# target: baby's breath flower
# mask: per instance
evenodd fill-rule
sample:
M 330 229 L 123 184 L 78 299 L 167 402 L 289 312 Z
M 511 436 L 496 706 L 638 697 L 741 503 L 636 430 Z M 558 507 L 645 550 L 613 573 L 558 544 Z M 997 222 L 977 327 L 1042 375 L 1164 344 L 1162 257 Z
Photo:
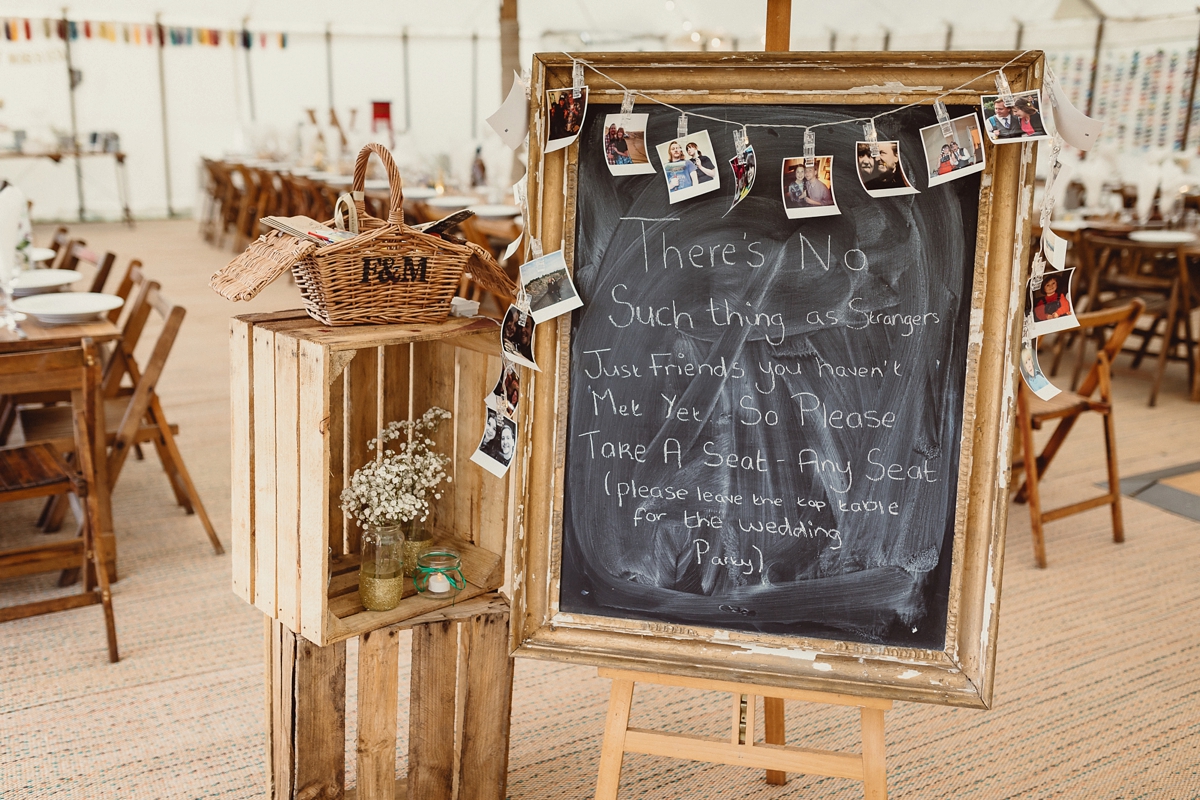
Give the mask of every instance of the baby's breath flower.
M 406 420 L 389 422 L 378 438 L 368 441 L 368 449 L 379 450 L 377 457 L 355 471 L 340 497 L 342 510 L 359 521 L 360 525 L 392 525 L 416 519 L 425 520 L 429 512 L 428 494 L 443 481 L 449 483 L 453 479 L 444 471 L 451 459 L 432 450 L 435 442 L 428 437 L 413 435 L 420 431 L 433 431 L 441 421 L 452 417 L 449 411 L 433 406 L 416 421 Z M 404 438 L 393 450 L 386 444 Z M 434 499 L 440 499 L 440 492 L 432 492 Z

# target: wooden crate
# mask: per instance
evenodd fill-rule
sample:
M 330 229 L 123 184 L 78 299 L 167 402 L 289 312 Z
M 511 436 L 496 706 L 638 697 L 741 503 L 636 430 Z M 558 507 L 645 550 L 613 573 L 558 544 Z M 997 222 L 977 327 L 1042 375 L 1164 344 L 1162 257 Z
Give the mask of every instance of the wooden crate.
M 486 421 L 484 400 L 500 374 L 499 326 L 491 320 L 454 318 L 440 324 L 328 327 L 298 311 L 241 316 L 230 321 L 231 352 L 233 591 L 290 630 L 322 646 L 409 619 L 499 588 L 503 582 L 505 545 L 510 505 L 508 479 L 497 479 L 469 461 Z M 453 413 L 436 431 L 437 450 L 452 457 L 447 471 L 452 477 L 428 519 L 436 543 L 454 547 L 462 556 L 467 588 L 452 600 L 416 595 L 408 579 L 402 604 L 388 612 L 365 611 L 357 594 L 360 528 L 340 510 L 339 496 L 352 472 L 372 457 L 366 445 L 388 421 L 418 416 L 433 405 Z
M 320 797 L 353 800 L 504 800 L 506 791 L 513 670 L 508 648 L 509 608 L 503 597 L 493 593 L 359 636 L 357 665 L 347 664 L 345 642 L 319 648 L 286 628 L 277 620 L 266 619 L 266 700 L 269 800 L 313 800 Z M 412 628 L 412 668 L 407 700 L 409 704 L 408 767 L 407 777 L 396 780 L 397 710 L 405 688 L 398 683 L 399 635 L 403 628 Z M 347 668 L 357 668 L 357 736 L 352 748 L 357 757 L 357 787 L 346 788 L 347 716 Z

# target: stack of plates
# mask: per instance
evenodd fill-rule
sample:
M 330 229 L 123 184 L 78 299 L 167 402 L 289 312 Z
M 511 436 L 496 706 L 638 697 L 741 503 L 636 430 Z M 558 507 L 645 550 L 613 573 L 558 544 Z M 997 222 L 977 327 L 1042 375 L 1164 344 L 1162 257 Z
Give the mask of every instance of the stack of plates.
M 50 248 L 38 247 L 30 247 L 28 251 L 29 259 L 33 262 L 40 262 L 52 260 L 56 254 L 54 250 Z
M 1128 235 L 1131 240 L 1144 243 L 1161 244 L 1183 244 L 1190 243 L 1196 239 L 1196 234 L 1187 231 L 1173 230 L 1145 230 L 1132 232 Z
M 55 325 L 78 324 L 99 318 L 103 314 L 122 306 L 125 300 L 113 295 L 89 293 L 55 293 L 34 295 L 15 300 L 12 305 L 14 309 L 35 318 L 44 325 Z
M 436 208 L 448 210 L 456 210 L 465 208 L 477 201 L 475 197 L 466 196 L 442 195 L 433 197 L 425 201 L 426 205 Z
M 426 200 L 437 196 L 437 190 L 431 187 L 421 186 L 404 186 L 403 191 L 406 200 Z
M 496 204 L 483 204 L 481 205 L 474 205 L 469 208 L 475 212 L 476 216 L 483 218 L 491 218 L 495 219 L 512 218 L 520 214 L 520 208 L 514 205 Z
M 51 270 L 35 269 L 17 273 L 14 277 L 12 287 L 12 296 L 16 298 L 39 294 L 59 292 L 61 288 L 74 282 L 81 277 L 80 273 L 72 270 Z

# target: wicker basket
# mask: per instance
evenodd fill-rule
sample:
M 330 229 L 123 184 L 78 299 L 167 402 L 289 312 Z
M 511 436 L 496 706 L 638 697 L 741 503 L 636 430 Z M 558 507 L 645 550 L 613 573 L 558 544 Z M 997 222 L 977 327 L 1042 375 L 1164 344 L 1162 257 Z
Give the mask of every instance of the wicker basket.
M 332 326 L 378 323 L 436 323 L 448 318 L 451 303 L 465 271 L 483 288 L 498 295 L 515 295 L 516 286 L 485 249 L 469 242 L 459 243 L 421 232 L 404 223 L 402 179 L 387 149 L 371 143 L 361 150 L 355 162 L 352 191 L 361 233 L 336 244 L 318 247 L 278 233 L 261 237 L 209 282 L 219 293 L 232 299 L 248 299 L 290 265 L 310 316 Z M 367 215 L 362 199 L 368 160 L 372 152 L 379 156 L 387 171 L 390 187 L 389 218 L 385 221 Z

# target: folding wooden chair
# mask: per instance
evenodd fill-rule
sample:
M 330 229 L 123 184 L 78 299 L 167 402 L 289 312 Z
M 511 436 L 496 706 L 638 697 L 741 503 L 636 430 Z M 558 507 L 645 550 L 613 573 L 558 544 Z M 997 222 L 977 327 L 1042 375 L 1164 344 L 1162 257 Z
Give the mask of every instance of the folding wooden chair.
M 65 257 L 57 268 L 65 270 L 79 270 L 83 272 L 85 279 L 89 279 L 89 287 L 85 291 L 94 292 L 102 292 L 116 258 L 116 254 L 109 251 L 100 256 L 85 246 L 82 241 L 74 241 L 68 249 Z
M 156 282 L 146 281 L 131 317 L 137 327 L 135 339 L 139 336 L 147 315 L 153 310 L 163 320 L 162 328 L 144 369 L 140 368 L 134 357 L 133 348 L 123 339 L 110 362 L 101 390 L 114 391 L 108 385 L 115 375 L 116 391 L 103 399 L 108 444 L 107 473 L 109 490 L 114 487 L 129 453 L 142 443 L 154 444 L 177 501 L 188 513 L 197 515 L 216 553 L 221 554 L 224 550 L 183 461 L 174 437 L 179 428 L 168 422 L 156 392 L 157 384 L 186 313 L 184 307 L 171 304 L 161 293 Z M 39 408 L 21 408 L 20 419 L 27 441 L 51 443 L 65 450 L 70 448 L 66 416 L 61 406 Z M 63 514 L 48 509 L 43 516 L 44 527 L 52 529 Z M 120 376 L 127 373 L 133 381 L 133 388 L 120 387 Z
M 1111 388 L 1111 365 L 1144 309 L 1144 302 L 1135 298 L 1130 304 L 1117 308 L 1079 314 L 1078 319 L 1084 330 L 1101 330 L 1113 325 L 1111 331 L 1077 392 L 1065 391 L 1048 401 L 1040 400 L 1021 380 L 1018 393 L 1018 426 L 1020 453 L 1012 468 L 1017 502 L 1029 502 L 1035 557 L 1039 567 L 1046 567 L 1043 523 L 1058 519 L 1107 504 L 1111 506 L 1114 542 L 1123 542 L 1124 536 Z M 1108 480 L 1108 490 L 1105 494 L 1055 509 L 1043 509 L 1038 484 L 1080 415 L 1090 411 L 1101 413 L 1104 423 Z M 1058 424 L 1040 454 L 1036 454 L 1032 431 L 1053 420 L 1058 420 Z M 1019 485 L 1015 479 L 1018 474 L 1024 474 L 1024 479 Z M 1091 397 L 1098 391 L 1098 398 Z
M 1149 400 L 1150 407 L 1155 405 L 1168 359 L 1181 360 L 1187 363 L 1189 387 L 1193 388 L 1195 369 L 1194 338 L 1191 326 L 1192 294 L 1186 256 L 1183 245 L 1142 243 L 1086 233 L 1081 240 L 1088 278 L 1086 303 L 1079 304 L 1090 311 L 1123 304 L 1136 297 L 1145 303 L 1144 313 L 1153 319 L 1147 328 L 1133 328 L 1132 334 L 1141 338 L 1141 344 L 1131 351 L 1134 355 L 1131 366 L 1136 370 L 1148 353 L 1152 339 L 1160 339 Z M 1074 386 L 1079 374 L 1077 361 Z M 1081 338 L 1080 353 L 1085 346 Z
M 73 404 L 66 408 L 66 444 L 76 453 L 75 466 L 67 464 L 60 451 L 50 443 L 29 443 L 16 447 L 0 449 L 0 503 L 71 492 L 81 500 L 81 537 L 0 551 L 0 579 L 81 566 L 86 577 L 81 594 L 0 607 L 0 622 L 94 604 L 103 605 L 110 662 L 119 661 L 114 615 L 107 568 L 106 540 L 111 516 L 107 481 L 103 475 L 103 445 L 99 440 L 99 356 L 92 339 L 83 339 L 79 347 L 0 355 L 0 375 L 6 388 L 17 392 L 70 391 Z

